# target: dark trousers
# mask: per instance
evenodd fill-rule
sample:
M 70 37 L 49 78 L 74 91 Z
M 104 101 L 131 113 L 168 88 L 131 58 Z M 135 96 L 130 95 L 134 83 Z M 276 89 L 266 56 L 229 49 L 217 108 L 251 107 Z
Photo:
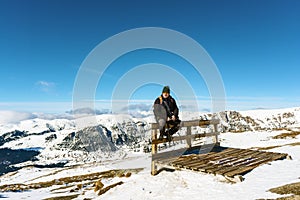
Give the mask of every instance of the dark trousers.
M 171 120 L 167 121 L 163 119 L 159 119 L 158 121 L 160 132 L 160 137 L 164 137 L 162 136 L 164 135 L 168 136 L 168 134 L 171 135 L 175 134 L 179 129 L 180 128 L 179 124 L 180 125 L 181 120 L 177 119 L 175 121 Z M 165 129 L 168 129 L 167 133 L 166 133 Z

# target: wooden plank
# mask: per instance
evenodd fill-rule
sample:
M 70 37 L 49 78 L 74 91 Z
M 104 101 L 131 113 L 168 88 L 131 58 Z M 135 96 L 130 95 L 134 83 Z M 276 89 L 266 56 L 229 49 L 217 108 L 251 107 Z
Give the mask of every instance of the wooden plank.
M 185 159 L 177 160 L 172 163 L 172 164 L 179 165 L 186 165 L 188 163 L 195 162 L 199 162 L 199 159 L 203 158 L 201 157 L 206 157 L 208 155 L 214 154 L 214 152 L 209 152 L 211 153 L 200 155 L 194 156 L 192 157 L 190 156 Z
M 214 132 L 218 132 L 218 124 L 213 124 L 214 128 Z M 215 135 L 215 143 L 216 143 L 220 142 L 218 140 L 218 135 Z
M 177 141 L 192 139 L 206 137 L 212 137 L 217 135 L 220 133 L 211 132 L 213 133 L 204 133 L 196 134 L 181 136 L 173 136 L 171 143 L 173 140 L 174 142 Z M 152 140 L 152 144 L 158 144 L 170 142 L 170 141 L 169 141 L 165 138 L 161 139 L 154 139 Z
M 224 173 L 238 169 L 242 166 L 246 164 L 248 164 L 252 162 L 253 162 L 258 159 L 257 156 L 259 153 L 261 156 L 261 152 L 256 152 L 256 154 L 251 157 L 250 157 L 247 159 L 245 159 L 236 165 L 230 166 L 225 166 L 222 170 L 222 168 L 218 170 L 217 169 L 212 172 L 212 173 L 219 174 L 223 175 Z
M 247 164 L 248 163 L 252 160 L 253 160 L 253 156 L 257 156 L 255 155 L 262 153 L 260 152 L 253 152 L 253 153 L 243 158 L 244 157 L 239 157 L 237 161 L 233 162 L 233 164 L 232 165 L 228 165 L 228 163 L 223 163 L 219 165 L 218 163 L 215 167 L 216 168 L 208 169 L 206 170 L 210 173 L 217 174 L 222 174 L 225 168 L 225 171 L 231 170 L 232 168 L 236 169 L 245 163 Z
M 187 148 L 191 148 L 192 145 L 191 140 L 192 136 L 191 138 L 191 127 L 187 127 L 186 138 Z
M 199 165 L 199 164 L 205 162 L 203 163 L 214 161 L 220 159 L 227 158 L 233 154 L 237 154 L 242 152 L 245 150 L 241 149 L 236 149 L 230 148 L 219 153 L 211 152 L 211 154 L 202 156 L 197 159 L 189 160 L 189 162 L 185 162 L 185 160 L 180 160 L 180 162 L 175 161 L 175 164 L 190 165 L 194 164 Z M 179 163 L 182 162 L 184 163 Z
M 246 159 L 256 153 L 255 151 L 243 151 L 239 153 L 236 153 L 232 154 L 227 157 L 223 158 L 217 161 L 219 162 L 215 164 L 229 165 L 233 165 L 234 163 L 241 162 L 238 160 L 242 159 Z
M 156 175 L 157 173 L 157 167 L 155 162 L 156 161 L 152 159 L 151 166 L 151 173 L 152 175 Z M 152 146 L 152 158 L 157 152 L 157 145 L 155 144 L 150 145 Z M 157 137 L 157 129 L 153 129 L 155 130 L 152 130 L 152 140 L 155 140 Z
M 217 171 L 218 169 L 227 168 L 230 166 L 224 166 L 225 163 L 219 163 L 219 164 L 211 162 L 212 161 L 218 161 L 219 156 L 217 159 L 215 158 L 210 159 L 210 161 L 206 163 L 197 163 L 187 166 L 195 170 L 202 171 L 206 171 L 208 170 L 213 171 L 211 170 Z M 223 156 L 228 159 L 229 159 L 228 161 L 234 160 L 241 159 L 245 153 L 248 154 L 252 153 L 253 152 L 243 151 L 245 152 L 241 152 L 239 158 L 233 158 L 238 155 L 232 156 L 234 155 L 228 155 L 231 157 L 227 157 Z
M 209 158 L 217 156 L 216 155 L 220 156 L 224 156 L 228 154 L 230 154 L 236 151 L 240 151 L 242 149 L 228 148 L 220 152 L 211 152 L 214 154 L 210 155 L 207 155 L 206 158 Z
M 257 159 L 262 158 L 268 155 L 264 152 L 260 152 L 258 151 L 256 155 L 253 156 L 255 157 L 251 157 L 247 160 L 245 160 L 245 163 L 241 163 L 239 165 L 235 165 L 230 167 L 224 167 L 223 169 L 217 170 L 213 173 L 218 174 L 219 174 L 223 175 L 228 172 L 236 170 L 242 167 L 243 165 L 244 164 L 248 164 L 256 161 Z
M 190 154 L 189 152 L 197 150 L 199 154 L 206 153 L 206 151 L 211 150 L 214 144 L 204 144 L 206 145 L 196 146 L 189 149 L 187 148 L 183 148 L 171 151 L 159 153 L 152 155 L 152 160 L 156 160 L 158 159 L 162 160 L 167 159 L 173 157 L 179 157 L 183 155 Z
M 189 127 L 194 126 L 199 126 L 210 125 L 211 123 L 211 121 L 209 120 L 192 120 L 190 121 L 185 121 L 181 122 L 181 127 L 186 127 L 191 126 Z
M 215 154 L 215 152 L 211 152 L 202 154 L 197 154 L 185 155 L 181 157 L 185 159 L 179 159 L 173 162 L 176 162 L 174 163 L 181 161 L 179 162 L 187 161 L 193 159 L 197 159 L 208 156 L 212 154 Z
M 221 134 L 218 132 L 211 132 L 209 133 L 200 133 L 192 134 L 192 139 L 197 140 L 195 139 L 200 139 L 204 137 L 215 137 Z
M 157 162 L 162 163 L 169 164 L 173 162 L 178 159 L 180 158 L 175 157 L 171 157 L 173 158 L 170 158 L 162 160 L 157 160 Z
M 189 155 L 187 156 L 182 156 L 176 159 L 171 163 L 174 164 L 175 164 L 191 160 L 198 158 L 199 155 Z
M 201 154 L 196 156 L 198 162 L 200 160 L 204 160 L 215 157 L 217 156 L 215 155 L 222 156 L 225 154 L 228 154 L 232 152 L 233 151 L 237 151 L 237 149 L 229 148 L 227 149 L 226 149 L 221 152 L 210 152 L 207 154 Z M 189 156 L 186 156 L 186 160 L 175 161 L 174 164 L 181 162 L 183 162 L 188 163 L 186 162 L 192 160 L 187 157 Z M 193 156 L 194 161 L 195 160 L 195 156 Z
M 182 160 L 176 161 L 172 163 L 173 165 L 184 166 L 190 163 L 199 162 L 200 157 L 198 155 L 197 157 L 193 157 L 191 160 L 191 158 Z M 202 156 L 205 157 L 205 155 Z
M 182 149 L 179 149 L 171 151 L 160 153 L 159 153 L 152 155 L 152 160 L 161 160 L 168 159 L 174 157 L 178 157 L 184 154 L 184 152 L 188 149 L 184 148 L 180 148 Z
M 285 154 L 270 154 L 268 155 L 264 158 L 258 159 L 254 162 L 248 164 L 245 166 L 259 166 L 262 162 L 260 161 L 265 161 L 266 163 L 270 161 L 274 161 L 276 160 L 285 158 Z
M 158 153 L 154 155 L 152 155 L 152 160 L 163 160 L 171 158 L 177 158 L 183 155 L 187 152 L 188 149 L 186 148 L 182 148 L 175 150 L 166 152 Z
M 217 162 L 213 162 L 209 161 L 213 164 L 214 164 L 214 168 L 211 169 L 211 172 L 217 170 L 217 166 L 218 168 L 220 167 L 224 168 L 225 167 L 230 167 L 238 163 L 243 162 L 247 159 L 250 158 L 248 157 L 252 155 L 256 152 L 252 152 L 244 151 L 237 155 L 230 155 L 227 157 L 223 158 L 220 160 L 214 160 Z
M 198 157 L 200 156 L 194 156 L 196 157 L 191 157 L 184 159 L 180 160 L 176 160 L 170 164 L 173 166 L 176 166 L 181 167 L 185 166 L 187 163 L 192 162 L 200 158 Z M 211 152 L 210 154 L 212 154 Z
M 274 155 L 274 156 L 263 158 L 260 159 L 255 162 L 249 164 L 243 167 L 240 167 L 240 168 L 233 171 L 228 172 L 223 175 L 231 177 L 237 174 L 243 174 L 248 172 L 261 165 L 269 162 L 272 161 L 284 158 L 286 156 L 284 155 Z
M 222 163 L 222 165 L 227 166 L 237 166 L 241 164 L 244 164 L 246 162 L 250 162 L 248 161 L 252 159 L 256 156 L 262 152 L 245 152 L 245 154 L 240 155 L 242 156 L 237 156 L 236 159 L 233 159 L 227 162 Z
M 183 121 L 181 122 L 180 127 L 197 126 L 211 125 L 215 124 L 219 124 L 220 122 L 220 120 L 216 119 L 212 119 L 214 120 L 199 120 Z M 151 123 L 151 128 L 153 129 L 157 129 L 159 128 L 158 123 Z
M 194 165 L 199 165 L 204 163 L 204 164 L 210 161 L 219 159 L 221 157 L 225 157 L 225 156 L 234 152 L 240 152 L 243 150 L 239 149 L 228 149 L 226 152 L 214 153 L 210 155 L 202 157 L 186 163 L 183 163 L 183 165 L 186 165 L 190 167 L 194 167 Z
M 174 161 L 173 164 L 182 163 L 182 162 L 186 163 L 192 160 L 198 159 L 202 157 L 209 156 L 207 155 L 215 154 L 215 152 L 210 152 L 206 154 L 195 155 L 183 156 L 183 157 L 182 159 L 178 158 L 180 159 Z

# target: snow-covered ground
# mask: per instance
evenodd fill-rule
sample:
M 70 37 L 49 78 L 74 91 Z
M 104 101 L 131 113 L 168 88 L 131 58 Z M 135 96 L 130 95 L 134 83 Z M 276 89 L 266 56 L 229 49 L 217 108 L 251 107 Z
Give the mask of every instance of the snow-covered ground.
M 264 147 L 276 145 L 285 145 L 268 151 L 287 153 L 292 156 L 293 160 L 285 160 L 275 161 L 256 168 L 245 176 L 244 182 L 232 184 L 225 181 L 222 177 L 186 170 L 170 172 L 163 171 L 156 176 L 151 176 L 150 172 L 151 154 L 133 153 L 123 159 L 117 160 L 109 160 L 102 163 L 88 164 L 69 169 L 63 170 L 53 175 L 50 173 L 59 169 L 50 169 L 24 168 L 17 173 L 11 176 L 9 174 L 2 176 L 0 185 L 16 183 L 26 183 L 48 181 L 58 178 L 109 170 L 112 169 L 145 168 L 140 172 L 128 178 L 114 178 L 104 181 L 104 184 L 111 184 L 121 180 L 125 183 L 110 190 L 106 193 L 100 196 L 92 190 L 86 192 L 82 195 L 78 196 L 77 199 L 91 198 L 96 199 L 134 199 L 138 200 L 143 199 L 181 199 L 185 198 L 192 199 L 244 199 L 275 198 L 280 196 L 269 192 L 268 189 L 290 183 L 299 181 L 300 173 L 300 150 L 299 146 L 291 146 L 286 144 L 300 142 L 299 136 L 293 139 L 272 139 L 272 137 L 281 133 L 279 132 L 260 132 L 256 133 L 226 133 L 221 135 L 222 146 L 227 146 L 243 148 L 260 147 Z M 68 195 L 68 192 L 58 195 L 52 195 L 49 188 L 14 193 L 10 192 L 0 194 L 11 199 L 41 199 L 52 196 Z M 45 177 L 34 179 L 45 175 Z
M 62 193 L 55 193 L 51 190 L 62 186 L 55 185 L 45 188 L 31 190 L 23 192 L 8 192 L 0 193 L 0 198 L 5 197 L 9 199 L 43 199 L 58 196 L 66 196 L 74 194 L 80 194 L 76 199 L 82 199 L 86 198 L 97 199 L 129 199 L 135 200 L 146 199 L 246 199 L 276 198 L 281 196 L 267 191 L 269 189 L 291 183 L 299 182 L 300 174 L 300 134 L 294 138 L 274 139 L 274 136 L 287 132 L 286 130 L 267 131 L 251 131 L 239 133 L 235 133 L 227 132 L 220 135 L 221 146 L 244 148 L 275 147 L 268 150 L 273 152 L 288 153 L 292 158 L 292 160 L 285 159 L 285 160 L 274 161 L 256 168 L 244 176 L 245 181 L 233 184 L 227 181 L 221 176 L 217 176 L 188 170 L 164 171 L 155 176 L 150 175 L 151 159 L 151 153 L 134 152 L 127 149 L 123 149 L 127 154 L 121 154 L 107 158 L 98 162 L 81 162 L 73 166 L 69 165 L 63 168 L 44 168 L 26 167 L 21 169 L 16 172 L 11 172 L 0 177 L 0 185 L 20 183 L 26 184 L 56 180 L 60 178 L 105 171 L 113 169 L 126 169 L 143 168 L 143 170 L 137 173 L 133 173 L 130 177 L 115 177 L 102 179 L 102 183 L 106 186 L 123 180 L 124 184 L 116 186 L 100 196 L 92 189 L 84 188 L 72 193 L 70 189 L 60 190 Z M 2 125 L 0 135 L 6 131 L 12 131 L 16 129 L 23 130 L 29 129 L 33 132 L 42 132 L 50 126 L 61 133 L 60 140 L 72 130 L 75 130 L 73 122 L 68 120 L 64 122 L 53 120 L 49 122 L 37 119 L 33 120 L 31 120 L 9 125 Z M 299 109 L 292 109 L 282 110 L 269 112 L 269 115 L 262 111 L 244 111 L 243 115 L 251 116 L 253 118 L 258 118 L 263 121 L 269 117 L 284 113 L 293 112 L 294 114 L 293 118 L 298 122 L 291 125 L 293 129 L 299 129 Z M 5 147 L 15 148 L 42 147 L 46 149 L 49 143 L 38 142 L 41 138 L 44 140 L 41 135 L 34 135 L 29 137 L 7 143 Z M 117 125 L 118 121 L 127 122 L 138 122 L 143 119 L 133 119 L 127 116 L 120 116 L 116 119 L 111 115 L 106 115 L 97 118 L 97 122 L 108 128 L 111 124 Z M 147 122 L 152 120 L 149 118 L 143 120 Z M 48 153 L 52 153 L 49 149 Z
M 224 182 L 222 177 L 186 170 L 170 172 L 163 171 L 156 176 L 150 176 L 150 158 L 147 163 L 146 160 L 138 159 L 131 164 L 124 161 L 124 164 L 134 166 L 138 163 L 145 161 L 145 170 L 129 179 L 125 184 L 103 195 L 102 198 L 107 199 L 138 199 L 200 199 L 247 199 L 270 198 L 275 198 L 280 196 L 266 191 L 268 189 L 290 183 L 299 181 L 300 173 L 300 150 L 299 146 L 285 146 L 269 150 L 275 152 L 287 153 L 292 156 L 293 160 L 287 160 L 275 161 L 269 164 L 264 165 L 257 168 L 245 175 L 245 179 L 242 183 L 231 184 Z M 242 133 L 236 134 L 230 133 L 222 135 L 222 146 L 229 146 L 242 148 L 259 147 L 263 147 L 289 143 L 300 142 L 299 136 L 295 139 L 290 139 L 279 141 L 270 138 L 270 136 L 275 135 L 280 133 L 273 132 L 271 133 Z M 116 167 L 122 167 L 121 164 Z

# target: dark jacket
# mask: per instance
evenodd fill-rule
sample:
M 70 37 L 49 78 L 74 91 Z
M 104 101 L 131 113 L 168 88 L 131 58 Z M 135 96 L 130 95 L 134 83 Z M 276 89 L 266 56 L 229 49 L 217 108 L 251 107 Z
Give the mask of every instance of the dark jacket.
M 179 111 L 175 100 L 170 94 L 168 98 L 163 98 L 162 94 L 161 96 L 156 99 L 154 103 L 154 114 L 157 120 L 158 119 L 165 119 L 168 117 L 172 117 L 173 114 L 177 120 L 178 119 L 178 115 Z

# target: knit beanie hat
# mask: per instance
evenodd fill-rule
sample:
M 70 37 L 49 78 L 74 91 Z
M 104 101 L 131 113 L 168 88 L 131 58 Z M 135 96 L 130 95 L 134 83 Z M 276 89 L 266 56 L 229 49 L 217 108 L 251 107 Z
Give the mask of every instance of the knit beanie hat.
M 162 93 L 166 93 L 170 94 L 170 90 L 169 86 L 164 86 L 163 91 L 162 89 Z

